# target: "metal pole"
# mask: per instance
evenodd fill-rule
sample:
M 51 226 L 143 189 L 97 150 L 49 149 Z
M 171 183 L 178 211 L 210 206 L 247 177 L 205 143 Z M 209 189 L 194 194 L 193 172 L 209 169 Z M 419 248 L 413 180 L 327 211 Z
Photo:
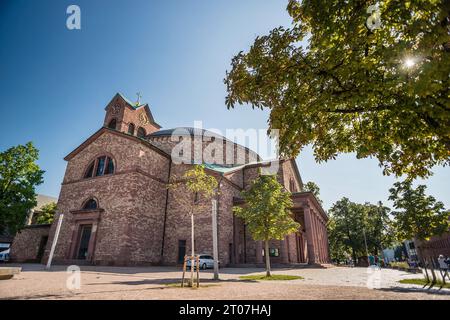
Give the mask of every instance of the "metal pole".
M 365 230 L 364 226 L 363 228 L 363 232 L 364 238 L 365 243 L 366 253 L 368 264 L 370 266 L 369 256 L 367 242 Z
M 219 279 L 219 275 L 218 254 L 218 244 L 217 223 L 217 200 L 213 198 L 212 203 L 212 223 L 213 243 L 213 248 L 214 268 L 214 280 L 218 280 Z
M 194 277 L 195 258 L 194 249 L 195 242 L 194 237 L 194 215 L 195 214 L 191 213 L 191 284 L 192 288 L 194 285 L 193 281 Z
M 58 239 L 61 227 L 62 222 L 63 220 L 64 214 L 60 213 L 55 233 L 51 248 L 51 249 L 48 261 L 46 267 L 47 270 L 49 270 L 51 266 L 52 261 L 55 249 Z

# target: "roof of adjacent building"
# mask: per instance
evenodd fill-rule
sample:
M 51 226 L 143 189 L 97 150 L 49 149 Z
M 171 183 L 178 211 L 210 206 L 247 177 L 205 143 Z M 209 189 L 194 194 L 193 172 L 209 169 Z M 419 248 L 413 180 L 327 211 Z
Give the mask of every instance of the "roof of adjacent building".
M 151 141 L 151 138 L 171 136 L 180 136 L 203 137 L 207 137 L 216 138 L 240 146 L 249 151 L 255 153 L 259 160 L 261 158 L 256 152 L 245 146 L 231 140 L 215 132 L 209 130 L 191 127 L 176 127 L 170 129 L 160 130 L 147 135 L 148 140 Z M 162 144 L 157 144 L 158 147 L 163 149 L 166 152 L 170 153 L 171 149 L 165 149 Z M 229 167 L 228 165 L 223 167 Z
M 56 203 L 58 199 L 54 197 L 40 194 L 37 194 L 36 198 L 37 202 L 37 204 L 35 208 L 33 209 L 39 211 L 43 206 L 53 202 Z
M 162 130 L 157 131 L 149 135 L 149 137 L 168 136 L 174 135 L 179 135 L 184 136 L 182 135 L 191 136 L 202 136 L 206 135 L 212 137 L 219 137 L 225 139 L 227 139 L 226 138 L 214 132 L 204 129 L 189 127 L 178 127 L 174 128 Z
M 280 161 L 278 160 L 266 160 L 262 161 L 252 162 L 249 163 L 230 166 L 226 166 L 217 164 L 207 164 L 209 163 L 201 164 L 207 169 L 209 169 L 217 172 L 222 174 L 226 174 L 235 171 L 248 167 L 252 166 L 269 165 L 273 162 L 276 161 Z

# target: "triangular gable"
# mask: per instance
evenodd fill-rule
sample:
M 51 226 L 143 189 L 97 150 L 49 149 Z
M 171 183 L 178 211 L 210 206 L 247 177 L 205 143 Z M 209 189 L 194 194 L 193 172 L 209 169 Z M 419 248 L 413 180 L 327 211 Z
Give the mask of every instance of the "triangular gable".
M 96 132 L 87 139 L 80 145 L 65 157 L 64 160 L 69 161 L 88 146 L 95 140 L 103 134 L 107 132 L 118 135 L 125 138 L 137 141 L 143 144 L 167 158 L 171 156 L 148 141 L 134 136 L 117 131 L 113 129 L 110 129 L 106 127 L 102 127 Z

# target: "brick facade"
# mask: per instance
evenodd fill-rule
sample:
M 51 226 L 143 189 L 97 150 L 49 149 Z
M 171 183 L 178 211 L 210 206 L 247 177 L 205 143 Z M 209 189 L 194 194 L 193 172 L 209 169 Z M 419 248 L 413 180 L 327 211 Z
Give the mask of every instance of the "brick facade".
M 19 262 L 41 262 L 45 247 L 48 242 L 48 238 L 50 230 L 50 225 L 45 224 L 43 225 L 34 225 L 28 226 L 23 229 L 15 235 L 11 248 L 11 252 L 10 257 L 12 261 Z
M 43 261 L 47 261 L 59 216 L 64 215 L 61 230 L 53 259 L 55 263 L 80 263 L 80 251 L 83 247 L 83 262 L 105 265 L 177 264 L 182 246 L 187 254 L 191 251 L 190 243 L 191 227 L 188 204 L 190 195 L 183 188 L 167 189 L 168 182 L 182 176 L 185 171 L 191 168 L 192 164 L 175 164 L 171 154 L 176 145 L 154 120 L 148 105 L 133 105 L 118 93 L 107 106 L 104 127 L 95 133 L 65 158 L 68 162 L 57 206 L 57 215 L 49 233 L 49 238 Z M 221 168 L 207 166 L 207 172 L 215 176 L 220 183 L 218 200 L 218 218 L 219 258 L 222 265 L 249 263 L 262 263 L 262 245 L 251 239 L 242 221 L 233 215 L 231 207 L 239 203 L 240 192 L 249 186 L 258 175 L 260 170 L 271 164 L 262 162 L 255 152 L 236 144 L 233 149 L 242 151 L 245 157 L 233 156 L 234 162 Z M 297 234 L 291 235 L 282 241 L 273 241 L 270 247 L 279 251 L 279 257 L 273 257 L 274 262 L 287 263 L 324 263 L 329 261 L 326 232 L 323 226 L 327 219 L 323 211 L 310 193 L 301 193 L 293 211 L 302 226 Z M 197 253 L 212 253 L 211 200 L 199 198 L 200 204 L 195 214 L 195 248 Z M 299 193 L 302 189 L 302 182 L 294 160 L 283 160 L 279 162 L 278 177 L 287 190 Z M 114 173 L 85 178 L 89 167 L 101 157 L 109 157 L 114 165 Z M 305 207 L 313 224 L 305 228 L 303 218 L 306 214 Z M 139 125 L 145 129 L 146 137 L 136 136 Z M 86 208 L 89 199 L 93 199 L 98 206 L 94 208 Z M 212 142 L 201 142 L 201 152 L 205 151 Z M 135 127 L 134 132 L 128 132 L 131 123 Z M 108 128 L 113 118 L 114 128 Z

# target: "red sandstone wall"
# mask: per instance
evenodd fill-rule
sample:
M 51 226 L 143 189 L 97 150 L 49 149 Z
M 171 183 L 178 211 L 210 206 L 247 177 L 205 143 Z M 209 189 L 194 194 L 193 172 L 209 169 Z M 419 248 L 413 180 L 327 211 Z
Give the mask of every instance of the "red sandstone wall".
M 185 158 L 184 163 L 190 163 L 198 159 L 202 160 L 207 163 L 215 163 L 223 165 L 239 165 L 257 161 L 258 155 L 253 151 L 244 147 L 230 142 L 217 140 L 215 141 L 209 141 L 210 138 L 205 136 L 203 140 L 199 137 L 194 138 L 189 136 L 181 137 L 174 135 L 174 137 L 168 136 L 153 136 L 148 137 L 149 140 L 169 154 L 172 154 L 172 151 L 175 146 L 180 145 L 175 151 L 179 151 L 181 148 L 181 143 L 188 145 L 190 144 L 190 154 L 184 154 Z M 178 152 L 174 152 L 174 156 L 178 157 Z M 215 149 L 214 155 L 211 153 Z M 183 150 L 184 152 L 188 152 L 189 150 Z M 233 163 L 227 163 L 231 161 Z
M 186 240 L 186 252 L 188 255 L 191 251 L 191 222 L 189 213 L 190 207 L 190 196 L 185 189 L 182 185 L 179 189 L 170 190 L 167 216 L 166 233 L 164 252 L 164 264 L 173 264 L 177 263 L 178 253 L 178 240 Z M 222 181 L 222 185 L 220 189 L 220 197 L 218 205 L 218 233 L 219 259 L 223 265 L 229 264 L 230 260 L 229 244 L 233 242 L 233 229 L 232 198 L 239 195 L 239 191 L 226 181 Z M 195 239 L 196 253 L 205 253 L 212 254 L 212 235 L 211 200 L 200 197 L 198 206 L 195 215 Z M 173 167 L 172 171 L 174 176 L 181 177 L 188 166 L 181 165 Z
M 107 263 L 124 264 L 155 263 L 159 262 L 160 256 L 163 217 L 165 201 L 165 194 L 168 169 L 168 159 L 135 141 L 107 132 L 75 156 L 68 164 L 58 203 L 58 212 L 65 215 L 54 258 L 55 262 L 73 259 L 71 246 L 77 229 L 75 222 L 82 214 L 75 216 L 71 211 L 80 210 L 86 200 L 93 197 L 98 200 L 99 207 L 105 211 L 100 214 L 97 230 L 97 238 L 93 258 L 94 262 L 103 264 Z M 86 179 L 80 179 L 91 160 L 104 153 L 105 149 L 115 159 L 116 167 L 116 174 Z M 48 255 L 56 224 L 51 228 L 51 234 L 45 255 Z
M 243 170 L 237 170 L 235 171 L 225 175 L 227 179 L 228 179 L 241 188 L 245 187 L 244 186 L 244 179 Z
M 423 258 L 431 257 L 437 259 L 441 254 L 446 257 L 450 257 L 450 231 L 440 236 L 436 236 L 432 237 L 429 241 L 415 241 L 417 249 L 418 255 Z
M 48 236 L 50 229 L 50 225 L 34 225 L 26 227 L 17 233 L 12 244 L 10 254 L 12 261 L 17 262 L 41 262 L 37 261 L 39 246 L 41 242 L 42 237 Z
M 166 181 L 169 163 L 167 158 L 144 145 L 138 141 L 106 131 L 105 133 L 100 136 L 72 159 L 68 163 L 63 183 L 69 183 L 84 180 L 84 175 L 90 163 L 100 156 L 105 154 L 112 156 L 115 161 L 115 170 L 116 174 L 122 173 L 130 171 L 134 171 L 138 168 L 147 174 L 162 181 Z M 91 180 L 99 179 L 96 177 Z
M 302 182 L 298 180 L 294 167 L 294 163 L 292 163 L 296 160 L 289 160 L 287 161 L 283 161 L 281 165 L 281 172 L 280 176 L 282 183 L 285 187 L 286 189 L 291 191 L 292 192 L 298 192 L 302 191 L 303 187 Z M 290 190 L 290 183 L 291 179 L 293 181 L 295 186 L 294 190 Z

